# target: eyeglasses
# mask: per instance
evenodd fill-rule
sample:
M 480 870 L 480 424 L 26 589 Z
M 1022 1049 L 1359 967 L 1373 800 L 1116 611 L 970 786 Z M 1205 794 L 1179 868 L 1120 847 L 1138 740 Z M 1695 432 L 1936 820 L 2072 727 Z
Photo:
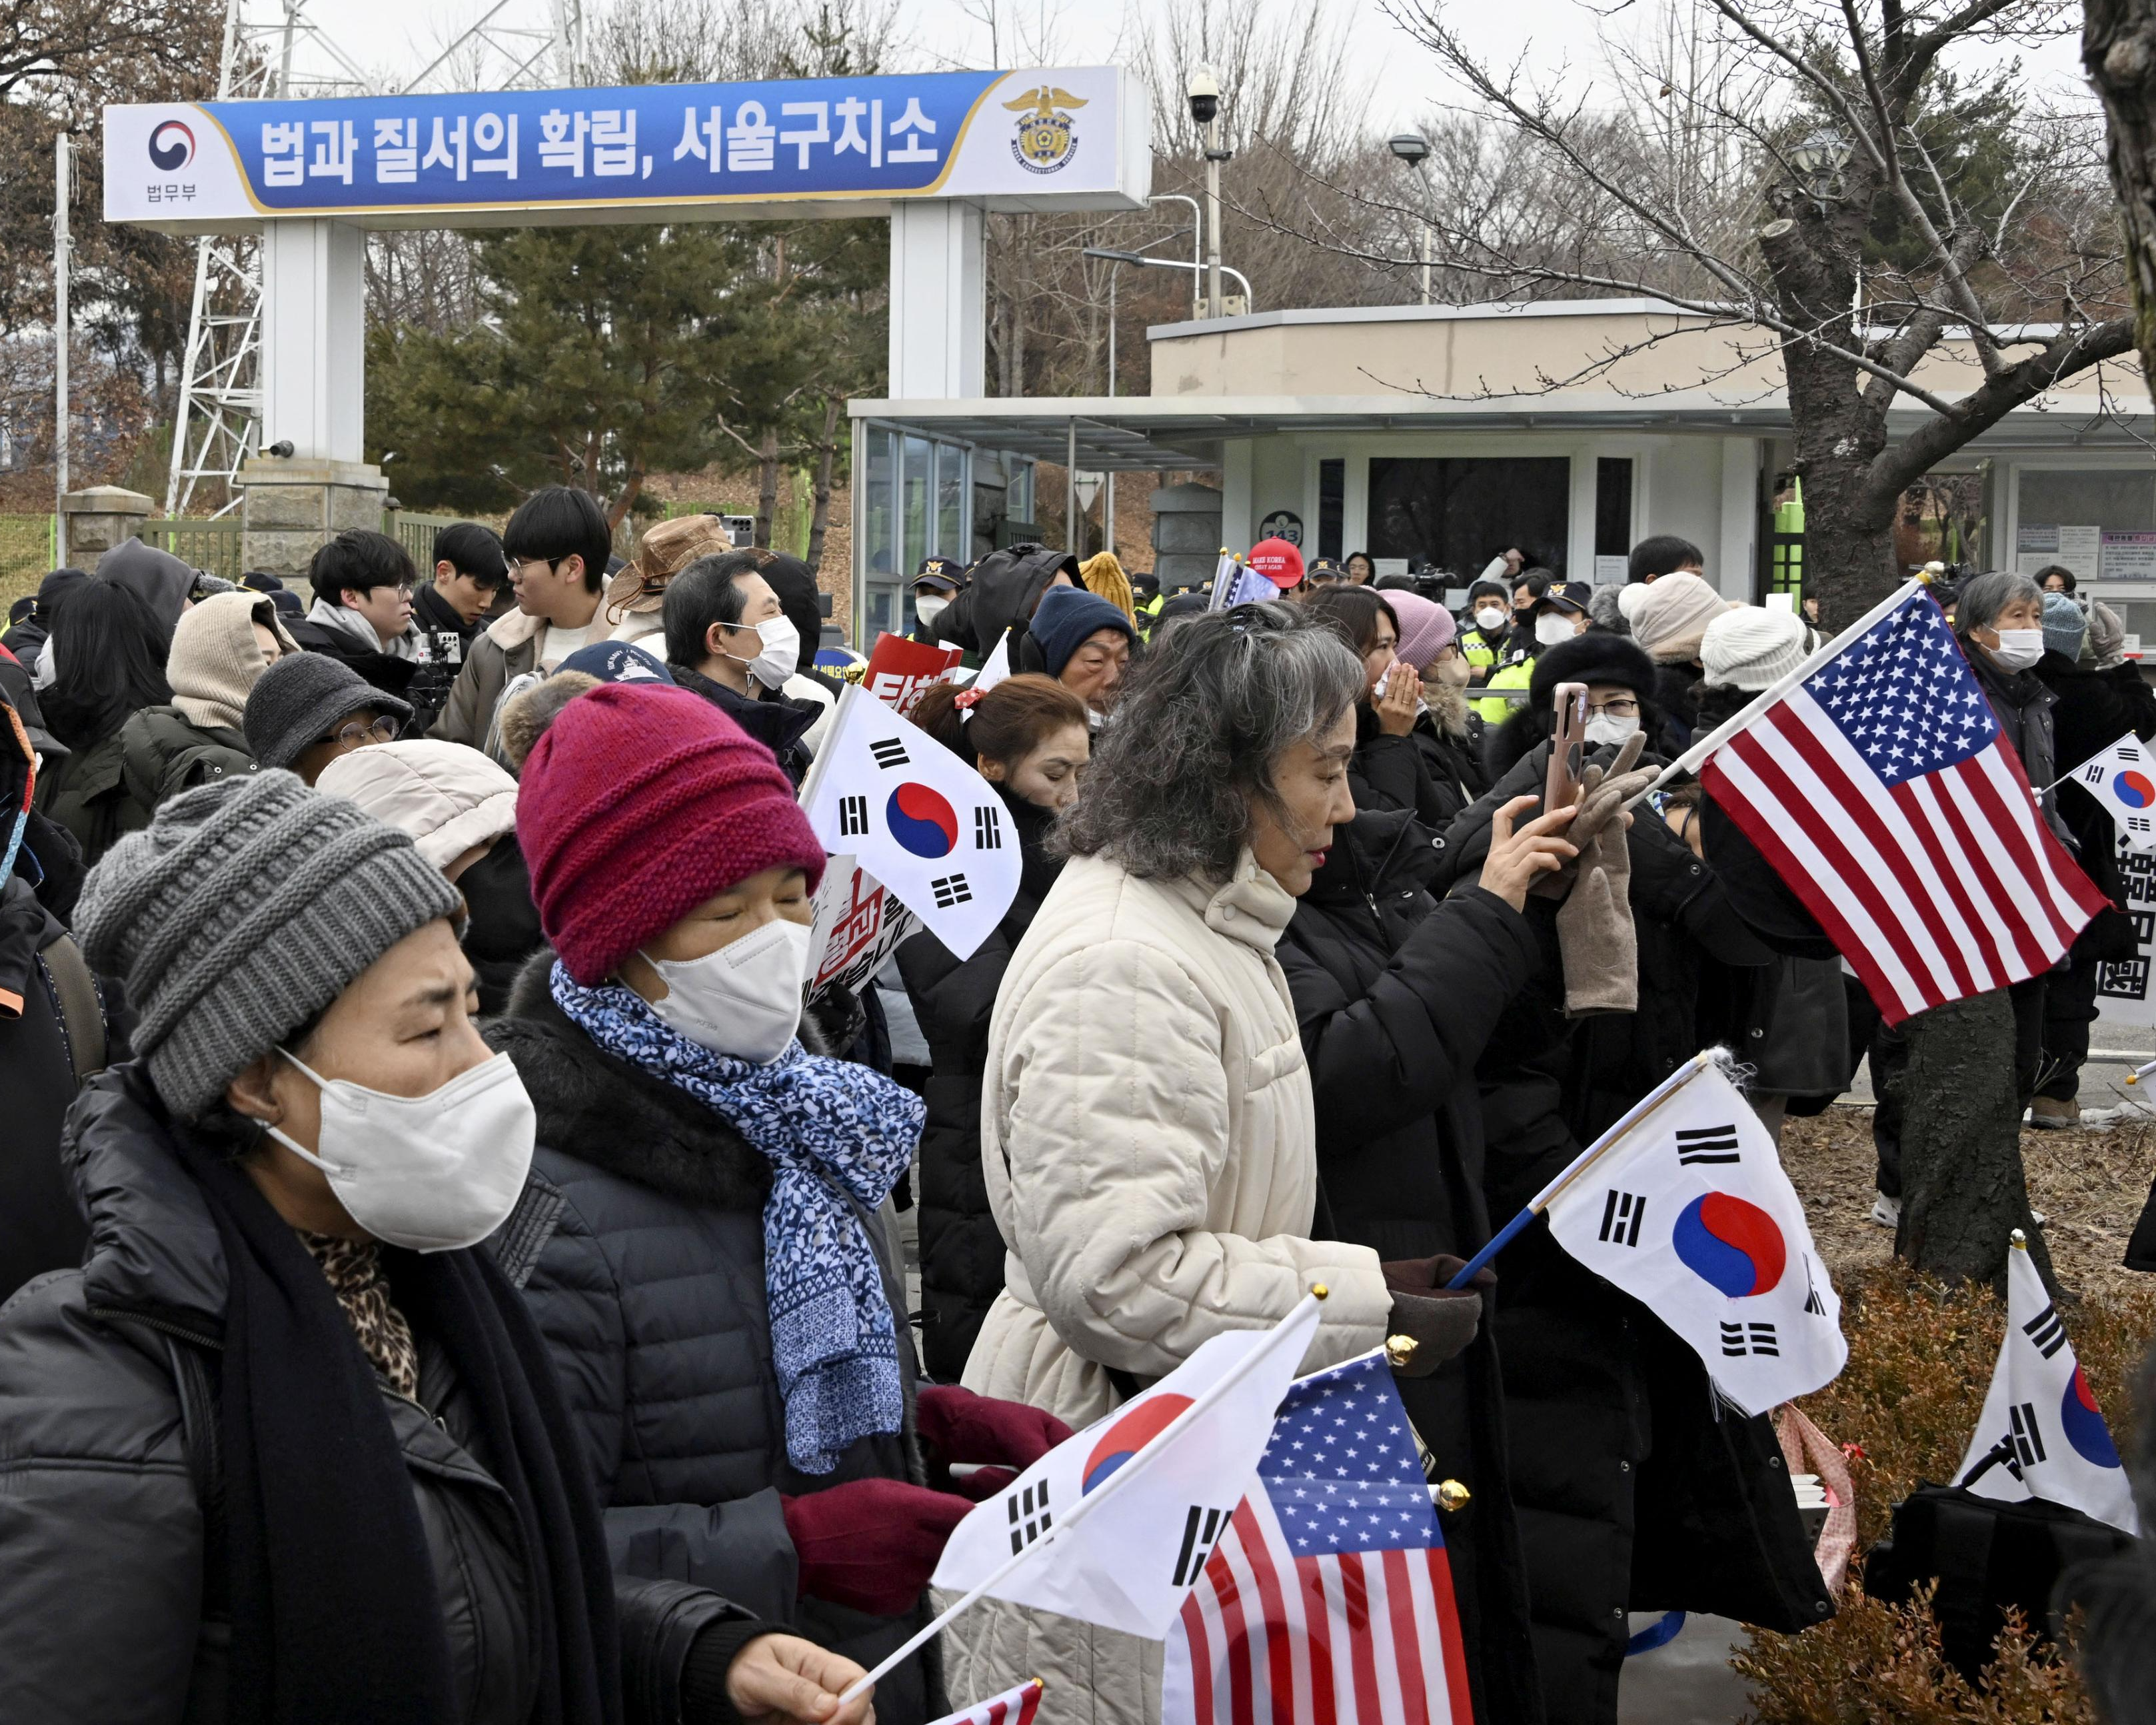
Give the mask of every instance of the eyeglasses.
M 1590 716 L 1605 716 L 1621 718 L 1637 716 L 1640 710 L 1637 701 L 1631 698 L 1614 698 L 1598 704 L 1590 705 L 1587 711 Z
M 396 740 L 401 731 L 400 721 L 393 716 L 382 715 L 370 723 L 356 718 L 346 721 L 332 732 L 326 740 L 347 751 L 372 743 L 385 743 Z
M 558 560 L 536 557 L 508 559 L 504 578 L 514 578 L 529 566 L 535 564 L 542 566 L 551 573 Z

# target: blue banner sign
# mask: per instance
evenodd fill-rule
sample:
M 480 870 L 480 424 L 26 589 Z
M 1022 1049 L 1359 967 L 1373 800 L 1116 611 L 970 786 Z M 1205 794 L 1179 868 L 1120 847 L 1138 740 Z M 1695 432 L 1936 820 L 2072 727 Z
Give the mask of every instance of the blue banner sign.
M 761 208 L 826 203 L 830 215 L 874 212 L 902 198 L 956 198 L 1007 208 L 1129 208 L 1142 204 L 1149 180 L 1149 102 L 1142 88 L 1115 67 L 711 85 L 119 106 L 105 109 L 105 217 L 187 232 L 248 225 L 274 217 L 334 217 L 377 227 L 637 219 L 767 213 Z

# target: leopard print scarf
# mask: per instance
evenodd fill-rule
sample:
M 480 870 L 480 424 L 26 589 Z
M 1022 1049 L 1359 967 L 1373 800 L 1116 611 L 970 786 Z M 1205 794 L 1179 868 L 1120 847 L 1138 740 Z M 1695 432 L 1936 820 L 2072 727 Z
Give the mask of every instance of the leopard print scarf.
M 392 1390 L 416 1401 L 419 1369 L 416 1346 L 408 1322 L 392 1303 L 390 1286 L 381 1266 L 379 1244 L 372 1240 L 350 1240 L 300 1231 L 301 1240 L 321 1268 L 367 1358 Z

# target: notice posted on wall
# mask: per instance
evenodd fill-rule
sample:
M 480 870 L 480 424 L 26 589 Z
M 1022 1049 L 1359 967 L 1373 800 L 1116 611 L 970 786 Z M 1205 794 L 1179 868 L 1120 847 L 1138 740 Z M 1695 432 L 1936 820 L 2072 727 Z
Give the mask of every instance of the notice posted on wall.
M 2096 580 L 2102 572 L 2106 536 L 2099 525 L 2023 524 L 2017 529 L 2015 572 L 2032 576 L 2056 564 L 2071 570 L 2078 580 Z
M 2116 861 L 2125 894 L 2136 947 L 2134 957 L 2105 963 L 2099 968 L 2097 995 L 2098 1023 L 2141 1028 L 2156 1026 L 2156 996 L 2151 995 L 2152 961 L 2156 961 L 2156 853 L 2131 851 L 2120 839 Z
M 2102 536 L 2101 578 L 2107 582 L 2156 583 L 2156 531 L 2105 531 Z

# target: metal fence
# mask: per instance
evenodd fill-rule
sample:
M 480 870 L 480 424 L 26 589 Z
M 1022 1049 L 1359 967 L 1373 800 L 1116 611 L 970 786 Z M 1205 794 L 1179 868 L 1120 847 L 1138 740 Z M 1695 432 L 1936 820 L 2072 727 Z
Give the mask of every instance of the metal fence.
M 242 525 L 237 514 L 218 518 L 152 518 L 144 522 L 139 534 L 146 543 L 173 554 L 192 567 L 235 582 L 244 571 Z M 0 614 L 14 598 L 33 593 L 44 574 L 54 566 L 55 537 L 54 518 L 50 514 L 0 514 Z M 385 511 L 381 529 L 399 540 L 423 579 L 432 572 L 434 535 L 461 517 L 413 511 Z

